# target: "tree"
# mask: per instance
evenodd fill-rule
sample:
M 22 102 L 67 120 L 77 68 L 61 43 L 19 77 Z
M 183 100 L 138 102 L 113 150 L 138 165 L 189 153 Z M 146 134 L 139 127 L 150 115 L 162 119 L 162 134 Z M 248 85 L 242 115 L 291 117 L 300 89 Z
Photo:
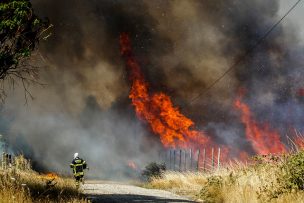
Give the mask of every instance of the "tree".
M 12 85 L 17 77 L 21 81 L 25 91 L 29 94 L 26 87 L 27 83 L 36 81 L 37 77 L 37 67 L 29 65 L 26 61 L 31 55 L 32 51 L 34 51 L 38 42 L 42 38 L 42 34 L 50 27 L 48 20 L 42 20 L 35 15 L 31 4 L 29 0 L 1 0 L 0 5 L 0 76 L 1 88 L 0 99 L 3 100 L 5 94 L 4 85 L 4 80 L 8 79 Z

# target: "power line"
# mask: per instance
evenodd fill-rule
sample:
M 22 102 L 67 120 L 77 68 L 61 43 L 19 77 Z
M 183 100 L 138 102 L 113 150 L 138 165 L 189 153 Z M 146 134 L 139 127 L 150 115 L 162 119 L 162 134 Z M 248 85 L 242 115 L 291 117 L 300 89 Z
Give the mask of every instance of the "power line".
M 238 66 L 253 50 L 255 50 L 258 45 L 269 36 L 270 33 L 284 20 L 297 6 L 302 0 L 298 0 L 274 25 L 258 40 L 257 41 L 253 46 L 249 49 L 235 62 L 218 78 L 205 89 L 200 93 L 198 95 L 191 99 L 190 104 L 191 104 L 196 100 L 205 94 L 222 79 L 232 70 Z

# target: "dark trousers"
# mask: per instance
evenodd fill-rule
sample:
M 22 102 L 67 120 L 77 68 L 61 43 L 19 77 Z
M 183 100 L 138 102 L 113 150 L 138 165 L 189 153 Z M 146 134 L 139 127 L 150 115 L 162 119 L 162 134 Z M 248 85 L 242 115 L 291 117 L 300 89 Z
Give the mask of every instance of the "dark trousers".
M 77 175 L 79 176 L 74 176 L 77 182 L 78 181 L 82 178 L 83 178 L 83 175 Z

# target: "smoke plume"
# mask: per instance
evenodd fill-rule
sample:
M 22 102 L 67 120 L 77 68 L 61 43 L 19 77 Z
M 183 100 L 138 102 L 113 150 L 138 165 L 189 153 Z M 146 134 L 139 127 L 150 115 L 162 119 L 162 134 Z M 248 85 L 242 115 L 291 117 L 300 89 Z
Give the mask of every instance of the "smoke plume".
M 40 72 L 40 79 L 46 86 L 32 86 L 31 91 L 35 98 L 25 107 L 22 88 L 11 91 L 2 110 L 2 130 L 16 150 L 24 153 L 48 170 L 68 172 L 68 165 L 72 158 L 74 152 L 79 152 L 82 157 L 86 158 L 95 177 L 125 177 L 130 159 L 141 166 L 156 159 L 162 146 L 158 136 L 153 134 L 147 123 L 138 119 L 128 97 L 130 86 L 124 62 L 120 54 L 119 37 L 120 33 L 128 33 L 132 41 L 134 54 L 152 91 L 156 92 L 161 91 L 170 96 L 174 104 L 181 107 L 181 112 L 194 121 L 197 130 L 205 131 L 216 142 L 251 154 L 256 153 L 245 135 L 247 126 L 240 120 L 241 115 L 233 106 L 238 90 L 242 88 L 247 89 L 242 101 L 249 105 L 256 120 L 268 123 L 270 128 L 279 132 L 282 140 L 290 127 L 302 130 L 303 116 L 303 95 L 297 93 L 304 85 L 301 79 L 304 72 L 303 65 L 303 52 L 299 46 L 296 28 L 291 24 L 287 26 L 278 26 L 267 39 L 236 68 L 204 95 L 196 100 L 192 100 L 221 75 L 249 49 L 253 46 L 278 19 L 279 1 L 275 0 L 206 0 L 202 1 L 190 0 L 185 1 L 169 0 L 142 1 L 124 0 L 91 0 L 87 1 L 73 0 L 32 0 L 34 8 L 39 16 L 48 17 L 54 26 L 51 37 L 46 41 L 41 43 L 39 50 L 34 58 L 39 58 L 38 63 L 44 66 Z

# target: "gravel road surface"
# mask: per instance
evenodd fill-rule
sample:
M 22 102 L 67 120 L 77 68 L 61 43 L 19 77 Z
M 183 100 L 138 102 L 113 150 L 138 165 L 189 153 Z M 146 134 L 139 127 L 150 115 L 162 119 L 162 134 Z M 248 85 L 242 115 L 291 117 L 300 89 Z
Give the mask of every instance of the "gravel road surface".
M 94 182 L 87 182 L 82 188 L 84 192 L 89 198 L 93 203 L 139 203 L 144 202 L 142 203 L 150 202 L 165 203 L 170 202 L 168 203 L 179 202 L 195 202 L 187 199 L 188 198 L 181 197 L 166 191 L 151 189 L 147 189 L 131 185 L 126 184 L 106 182 L 102 183 Z

